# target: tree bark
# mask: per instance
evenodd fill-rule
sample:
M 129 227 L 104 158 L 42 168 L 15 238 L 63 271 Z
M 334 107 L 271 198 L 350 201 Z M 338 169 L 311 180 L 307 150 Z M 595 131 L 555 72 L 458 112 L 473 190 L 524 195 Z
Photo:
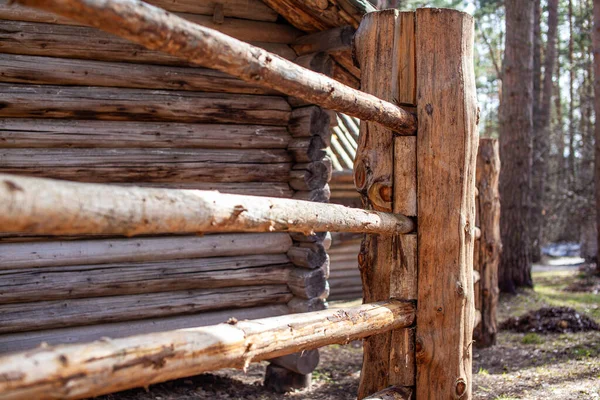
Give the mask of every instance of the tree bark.
M 594 108 L 596 117 L 595 128 L 595 177 L 596 199 L 596 220 L 598 232 L 597 236 L 598 242 L 598 249 L 600 249 L 600 120 L 600 46 L 600 1 L 594 0 L 593 11 L 593 30 L 592 34 L 594 57 L 594 91 L 595 95 L 594 102 Z M 600 274 L 600 262 L 597 262 L 597 273 Z M 597 254 L 597 261 L 600 259 Z
M 531 287 L 530 234 L 529 229 L 532 151 L 533 109 L 533 41 L 534 0 L 506 0 L 506 43 L 504 61 L 503 84 L 501 115 L 500 151 L 504 166 L 501 172 L 500 180 L 501 206 L 504 213 L 501 222 L 501 233 L 504 251 L 499 270 L 499 287 L 504 292 L 515 293 L 517 287 Z

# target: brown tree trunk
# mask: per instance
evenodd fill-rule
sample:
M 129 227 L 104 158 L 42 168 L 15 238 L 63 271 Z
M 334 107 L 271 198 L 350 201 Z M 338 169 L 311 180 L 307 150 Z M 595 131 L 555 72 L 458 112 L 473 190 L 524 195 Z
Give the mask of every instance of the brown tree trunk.
M 598 119 L 600 115 L 600 0 L 594 0 L 593 12 L 594 20 L 592 35 L 594 55 L 594 91 L 595 95 L 594 100 L 594 105 L 596 118 L 595 127 L 595 177 L 596 199 L 596 210 L 597 226 L 599 231 L 597 236 L 599 243 L 598 247 L 600 250 L 600 123 Z M 600 263 L 597 263 L 597 273 L 600 273 Z
M 576 177 L 575 154 L 575 134 L 574 111 L 574 83 L 575 77 L 574 54 L 573 11 L 572 0 L 569 0 L 568 5 L 569 37 L 568 57 L 569 73 L 569 110 L 568 112 L 569 126 L 568 130 L 569 140 L 568 175 L 569 189 L 572 190 L 575 188 Z
M 540 240 L 542 221 L 541 215 L 542 205 L 542 196 L 538 188 L 543 185 L 543 179 L 541 166 L 544 141 L 543 127 L 541 107 L 541 98 L 542 92 L 541 88 L 542 78 L 541 43 L 541 0 L 535 0 L 534 10 L 533 63 L 533 135 L 532 140 L 533 144 L 532 165 L 531 224 L 531 254 L 532 262 L 536 262 L 541 258 Z
M 532 178 L 532 207 L 531 212 L 532 230 L 531 234 L 532 244 L 532 262 L 538 262 L 541 257 L 541 246 L 543 239 L 543 217 L 545 198 L 548 154 L 549 152 L 551 105 L 553 86 L 553 75 L 556 56 L 556 41 L 558 21 L 558 0 L 548 0 L 548 23 L 547 42 L 544 63 L 544 74 L 540 106 L 536 111 L 534 102 L 534 112 L 540 113 L 534 116 L 534 136 Z
M 531 274 L 529 225 L 531 178 L 533 114 L 533 40 L 534 0 L 506 0 L 506 43 L 504 61 L 500 146 L 503 167 L 500 180 L 501 204 L 503 215 L 501 222 L 501 234 L 505 249 L 499 269 L 499 286 L 502 291 L 514 293 L 517 287 L 532 286 Z

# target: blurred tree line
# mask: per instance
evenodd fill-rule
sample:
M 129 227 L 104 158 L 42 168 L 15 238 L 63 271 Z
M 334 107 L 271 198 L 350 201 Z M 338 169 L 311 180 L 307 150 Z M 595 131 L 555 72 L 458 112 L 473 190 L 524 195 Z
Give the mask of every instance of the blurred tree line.
M 422 7 L 443 7 L 460 9 L 474 15 L 476 24 L 475 65 L 479 105 L 481 110 L 480 135 L 500 138 L 502 165 L 501 181 L 503 258 L 500 268 L 500 284 L 504 291 L 513 292 L 518 286 L 531 286 L 531 263 L 540 261 L 542 245 L 552 242 L 582 242 L 582 256 L 591 258 L 597 255 L 596 204 L 594 194 L 594 85 L 592 36 L 593 22 L 593 0 L 377 0 L 379 7 L 406 10 Z M 503 82 L 510 93 L 503 93 Z

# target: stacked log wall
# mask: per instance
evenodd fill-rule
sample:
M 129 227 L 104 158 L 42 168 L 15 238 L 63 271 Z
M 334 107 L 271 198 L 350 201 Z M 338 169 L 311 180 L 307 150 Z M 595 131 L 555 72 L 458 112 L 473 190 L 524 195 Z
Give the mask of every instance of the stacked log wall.
M 229 193 L 328 201 L 331 164 L 323 151 L 328 144 L 331 114 L 310 104 L 290 105 L 293 101 L 278 93 L 143 47 L 67 19 L 0 1 L 0 172 L 88 182 L 219 191 Z M 329 261 L 326 251 L 330 238 L 325 233 L 306 236 L 283 233 L 144 237 L 134 239 L 110 237 L 46 237 L 0 234 L 0 312 L 4 316 L 0 336 L 0 353 L 30 348 L 43 343 L 69 343 L 225 322 L 230 318 L 251 319 L 326 308 Z M 152 0 L 148 2 L 294 61 L 299 57 L 290 45 L 304 33 L 284 22 L 260 0 L 205 2 Z M 307 56 L 296 62 L 315 68 L 331 68 L 328 58 Z M 285 367 L 298 364 L 286 359 L 273 361 Z

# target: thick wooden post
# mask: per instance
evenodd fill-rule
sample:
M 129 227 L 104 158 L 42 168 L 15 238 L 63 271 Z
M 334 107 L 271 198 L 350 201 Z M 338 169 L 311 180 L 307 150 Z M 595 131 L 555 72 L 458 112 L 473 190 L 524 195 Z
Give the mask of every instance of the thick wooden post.
M 418 301 L 416 335 L 417 378 L 415 394 L 417 399 L 471 399 L 472 338 L 474 313 L 473 300 L 473 251 L 475 231 L 475 174 L 477 146 L 477 112 L 473 57 L 473 20 L 471 16 L 454 10 L 425 8 L 416 11 L 417 106 L 418 116 L 417 149 L 418 206 Z
M 500 169 L 499 145 L 497 139 L 483 138 L 479 142 L 476 177 L 479 193 L 477 205 L 477 211 L 481 236 L 477 247 L 478 253 L 474 256 L 478 259 L 480 278 L 475 294 L 481 313 L 481 321 L 474 337 L 477 347 L 487 347 L 495 344 L 497 331 L 496 314 L 499 293 L 498 284 L 498 266 L 501 252 L 500 223 L 499 179 Z
M 415 76 L 414 12 L 402 13 L 396 10 L 386 10 L 369 14 L 364 17 L 355 37 L 356 55 L 361 68 L 361 90 L 391 102 L 411 108 L 415 105 L 416 85 Z M 396 136 L 392 130 L 370 122 L 362 122 L 355 167 L 355 183 L 368 209 L 399 213 L 414 217 L 417 209 L 416 166 L 416 138 L 412 136 Z M 416 235 L 395 236 L 367 235 L 363 241 L 359 257 L 359 263 L 363 284 L 365 302 L 391 298 L 406 300 L 416 300 Z M 358 397 L 363 398 L 390 386 L 412 386 L 415 382 L 414 353 L 414 329 L 402 329 L 367 338 L 364 343 L 364 358 Z

